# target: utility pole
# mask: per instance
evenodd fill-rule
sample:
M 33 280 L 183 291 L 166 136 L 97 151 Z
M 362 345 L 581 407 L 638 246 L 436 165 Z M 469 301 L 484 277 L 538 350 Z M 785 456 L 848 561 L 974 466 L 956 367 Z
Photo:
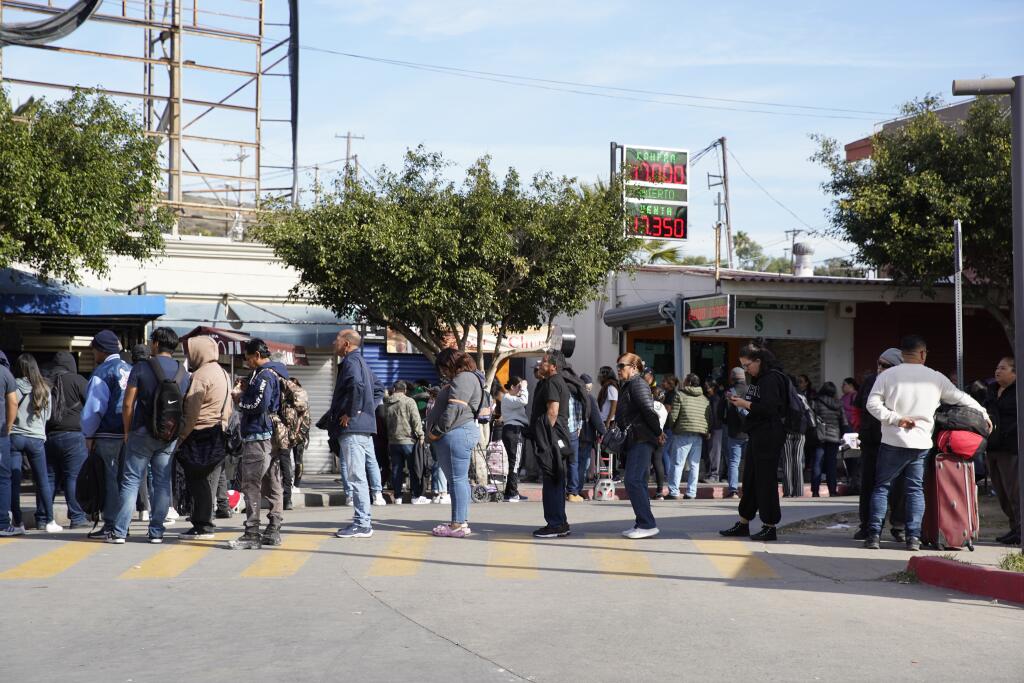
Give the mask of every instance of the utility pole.
M 799 229 L 790 230 L 784 231 L 784 234 L 791 237 L 791 246 L 789 250 L 791 263 L 791 273 L 795 273 L 795 241 L 798 236 L 807 231 Z
M 724 222 L 726 230 L 727 253 L 728 265 L 730 269 L 734 268 L 734 247 L 733 243 L 728 175 L 726 138 L 723 136 L 714 143 L 720 147 L 722 158 L 722 175 L 708 174 L 708 189 L 721 185 L 724 190 L 724 205 L 722 203 L 720 194 L 715 203 L 719 208 L 719 221 L 722 220 L 722 211 L 724 207 Z M 712 182 L 713 178 L 718 182 Z
M 244 170 L 244 161 L 249 158 L 250 154 L 246 152 L 243 146 L 239 146 L 237 155 L 226 160 L 229 161 L 235 161 L 239 163 L 237 194 L 237 205 L 240 207 L 242 203 L 242 178 Z
M 347 131 L 345 135 L 334 134 L 336 139 L 346 139 L 345 168 L 347 172 L 349 169 L 352 157 L 352 140 L 365 140 L 365 136 L 355 135 L 350 131 Z
M 315 203 L 318 204 L 320 199 L 321 189 L 320 190 L 319 171 L 319 165 L 314 165 L 314 184 L 313 186 L 315 199 Z

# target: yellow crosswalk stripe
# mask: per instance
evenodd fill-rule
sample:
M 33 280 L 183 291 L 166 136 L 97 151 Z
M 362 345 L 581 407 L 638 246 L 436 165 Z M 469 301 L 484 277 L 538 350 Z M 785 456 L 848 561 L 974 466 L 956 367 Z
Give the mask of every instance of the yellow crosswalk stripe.
M 428 546 L 433 537 L 425 533 L 413 533 L 403 532 L 397 534 L 379 558 L 374 560 L 366 575 L 377 577 L 399 577 L 416 575 L 419 571 Z
M 534 580 L 540 576 L 537 568 L 536 545 L 526 539 L 498 538 L 491 538 L 488 543 L 489 553 L 486 570 L 486 575 L 493 578 Z
M 102 544 L 94 542 L 69 542 L 53 550 L 1 573 L 0 579 L 39 579 L 53 577 L 69 569 L 78 563 L 101 549 Z
M 725 579 L 771 579 L 778 578 L 778 574 L 763 560 L 755 555 L 747 543 L 741 541 L 702 539 L 693 539 L 694 543 L 704 556 L 708 557 Z
M 230 532 L 217 533 L 215 540 L 191 540 L 166 547 L 145 560 L 122 573 L 119 578 L 124 579 L 160 579 L 173 578 L 178 576 L 196 564 L 212 550 L 217 542 L 226 540 L 236 535 Z
M 12 543 L 16 540 L 15 539 L 10 537 L 2 537 L 4 538 L 0 538 L 0 545 L 4 545 L 7 544 Z
M 290 534 L 286 533 L 281 535 L 283 542 L 281 546 L 270 548 L 264 546 L 261 556 L 240 575 L 247 578 L 271 578 L 292 576 L 303 566 L 312 555 L 329 536 L 325 534 L 296 533 Z
M 620 579 L 627 578 L 652 578 L 654 574 L 649 560 L 643 552 L 642 546 L 637 541 L 623 538 L 602 539 L 598 541 L 600 546 L 594 550 L 600 571 L 610 578 Z

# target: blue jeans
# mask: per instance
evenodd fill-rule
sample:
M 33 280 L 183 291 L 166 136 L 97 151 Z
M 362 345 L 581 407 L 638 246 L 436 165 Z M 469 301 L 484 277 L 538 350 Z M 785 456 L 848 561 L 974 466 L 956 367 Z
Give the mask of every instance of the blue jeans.
M 11 445 L 9 436 L 0 436 L 0 530 L 5 529 L 10 526 L 11 488 Z
M 87 517 L 77 500 L 76 494 L 77 480 L 80 471 L 87 458 L 87 454 L 84 436 L 79 430 L 72 432 L 54 432 L 49 435 L 45 446 L 48 464 L 48 478 L 54 497 L 58 482 L 62 486 L 67 504 L 69 520 L 75 524 L 85 524 Z
M 837 496 L 837 460 L 839 448 L 839 443 L 819 443 L 815 450 L 815 456 L 812 468 L 812 495 L 818 495 L 823 472 L 826 478 L 827 486 L 830 496 Z
M 392 470 L 391 483 L 396 501 L 400 500 L 402 495 L 402 486 L 404 478 L 404 467 L 408 465 L 410 484 L 410 491 L 413 498 L 419 497 L 422 493 L 422 487 L 419 473 L 415 471 L 415 464 L 414 457 L 416 448 L 414 444 L 390 444 L 388 448 Z
M 876 467 L 876 479 L 871 501 L 871 517 L 869 533 L 873 535 L 880 534 L 888 504 L 888 498 L 893 481 L 903 472 L 906 479 L 906 536 L 920 538 L 922 518 L 925 506 L 923 487 L 925 460 L 930 451 L 892 446 L 883 443 L 880 447 Z
M 468 476 L 473 447 L 480 441 L 480 431 L 475 421 L 470 421 L 450 431 L 434 442 L 440 467 L 446 477 L 451 483 L 450 491 L 451 499 L 451 522 L 456 523 L 468 523 L 468 511 L 471 498 L 471 487 Z
M 656 528 L 656 522 L 651 509 L 648 481 L 654 450 L 654 443 L 632 443 L 627 453 L 625 471 L 625 487 L 635 514 L 635 526 L 644 529 Z
M 574 492 L 579 496 L 586 484 L 586 479 L 589 471 L 592 458 L 593 450 L 595 446 L 594 442 L 580 441 L 579 446 L 578 463 L 579 483 L 577 488 Z
M 674 443 L 675 435 L 669 430 L 664 430 L 665 440 L 662 449 L 661 454 L 663 470 L 668 481 L 671 482 L 671 478 L 672 464 L 674 459 L 675 447 Z
M 567 475 L 567 486 L 566 493 L 579 495 L 581 488 L 581 479 L 579 465 L 579 455 L 580 443 L 578 434 L 570 437 L 570 443 L 573 453 L 572 459 L 566 463 Z
M 740 439 L 728 437 L 726 434 L 727 448 L 728 478 L 728 491 L 731 492 L 737 491 L 739 487 L 739 474 L 740 466 L 748 441 L 746 438 Z
M 668 476 L 668 487 L 670 495 L 678 496 L 681 478 L 686 462 L 691 463 L 688 477 L 687 495 L 695 496 L 699 473 L 703 439 L 700 435 L 689 433 L 673 435 L 673 453 Z
M 354 506 L 353 525 L 362 528 L 369 528 L 371 524 L 371 509 L 370 486 L 367 476 L 372 472 L 369 463 L 373 461 L 373 467 L 377 469 L 378 485 L 379 487 L 379 468 L 376 463 L 371 434 L 344 433 L 339 436 L 339 448 L 347 466 L 346 480 Z
M 23 524 L 20 502 L 20 493 L 22 474 L 22 458 L 29 457 L 36 491 L 36 509 L 35 518 L 37 528 L 41 528 L 54 519 L 53 514 L 53 495 L 46 469 L 45 440 L 18 434 L 11 436 L 11 509 L 14 525 L 18 526 Z
M 436 444 L 432 442 L 430 445 L 433 461 L 431 467 L 431 490 L 436 495 L 448 493 L 448 480 L 440 465 Z
M 148 535 L 152 538 L 162 538 L 164 533 L 164 522 L 170 502 L 173 471 L 173 457 L 176 441 L 167 442 L 156 439 L 146 432 L 133 432 L 128 438 L 125 449 L 124 474 L 119 491 L 119 507 L 113 532 L 115 536 L 122 538 L 126 537 L 131 520 L 136 509 L 136 503 L 140 486 L 147 477 L 147 465 L 152 467 L 153 485 L 152 508 L 149 524 Z

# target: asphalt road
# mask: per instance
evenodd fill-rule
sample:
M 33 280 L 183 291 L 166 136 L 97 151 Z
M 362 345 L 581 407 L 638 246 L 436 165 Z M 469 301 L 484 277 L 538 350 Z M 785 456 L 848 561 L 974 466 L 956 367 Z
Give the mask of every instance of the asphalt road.
M 374 507 L 376 532 L 372 539 L 337 539 L 331 534 L 352 512 L 347 508 L 312 508 L 287 514 L 282 548 L 228 551 L 215 542 L 144 543 L 141 524 L 128 544 L 116 546 L 84 540 L 84 533 L 34 534 L 0 543 L 0 638 L 5 645 L 1 681 L 385 681 L 650 680 L 670 678 L 717 680 L 1022 680 L 1024 610 L 922 586 L 879 580 L 905 567 L 905 550 L 863 551 L 842 532 L 789 532 L 774 545 L 721 539 L 715 532 L 734 521 L 734 501 L 656 502 L 661 537 L 629 542 L 618 534 L 633 523 L 628 502 L 571 504 L 572 535 L 568 539 L 534 540 L 528 532 L 542 523 L 540 503 L 483 503 L 470 508 L 474 534 L 466 539 L 432 538 L 428 529 L 449 515 L 448 505 Z M 852 508 L 852 499 L 786 502 L 784 523 Z M 226 527 L 222 538 L 235 537 L 236 527 Z

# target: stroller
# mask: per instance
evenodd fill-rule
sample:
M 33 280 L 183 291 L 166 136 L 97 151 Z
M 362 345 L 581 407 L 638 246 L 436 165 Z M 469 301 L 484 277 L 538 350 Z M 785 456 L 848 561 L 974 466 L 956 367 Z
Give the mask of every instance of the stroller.
M 486 447 L 479 444 L 473 448 L 472 460 L 474 472 L 473 478 L 472 501 L 477 502 L 483 502 L 489 499 L 494 502 L 502 502 L 504 498 L 504 492 L 508 474 L 508 458 L 503 444 L 500 440 L 489 443 Z

